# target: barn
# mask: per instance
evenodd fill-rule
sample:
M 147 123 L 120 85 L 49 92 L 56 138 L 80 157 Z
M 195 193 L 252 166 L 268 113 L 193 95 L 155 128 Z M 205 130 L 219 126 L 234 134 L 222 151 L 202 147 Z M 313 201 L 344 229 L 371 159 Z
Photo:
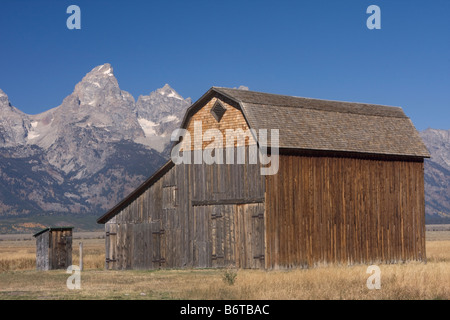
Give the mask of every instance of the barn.
M 259 268 L 268 269 L 308 267 L 331 263 L 350 265 L 360 263 L 394 263 L 414 260 L 425 261 L 424 160 L 429 154 L 411 121 L 399 107 L 312 99 L 217 87 L 212 87 L 186 111 L 179 133 L 174 136 L 171 159 L 133 192 L 98 219 L 98 223 L 105 224 L 106 240 L 106 269 L 200 268 L 215 267 Z

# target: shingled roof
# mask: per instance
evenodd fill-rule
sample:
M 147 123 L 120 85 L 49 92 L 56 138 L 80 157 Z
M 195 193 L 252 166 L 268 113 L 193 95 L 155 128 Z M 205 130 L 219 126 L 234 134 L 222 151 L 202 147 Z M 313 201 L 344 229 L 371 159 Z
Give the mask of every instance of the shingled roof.
M 420 157 L 431 157 L 413 124 L 400 107 L 394 107 L 370 104 L 324 100 L 287 96 L 227 88 L 213 87 L 204 97 L 211 93 L 215 92 L 237 102 L 241 108 L 250 128 L 255 129 L 279 129 L 279 148 L 360 153 Z

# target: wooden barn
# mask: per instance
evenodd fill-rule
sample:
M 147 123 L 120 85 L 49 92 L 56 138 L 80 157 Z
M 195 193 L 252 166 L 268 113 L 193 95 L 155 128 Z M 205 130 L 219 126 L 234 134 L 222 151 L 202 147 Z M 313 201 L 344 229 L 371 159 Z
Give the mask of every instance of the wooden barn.
M 393 263 L 414 260 L 425 261 L 424 178 L 424 160 L 429 154 L 411 121 L 399 107 L 311 99 L 224 88 L 213 87 L 188 109 L 182 122 L 183 135 L 173 146 L 174 155 L 191 149 L 190 159 L 205 152 L 218 158 L 230 153 L 234 163 L 183 162 L 175 164 L 173 158 L 133 192 L 96 221 L 106 225 L 106 269 L 194 268 L 215 267 L 261 268 L 270 269 L 314 266 L 329 263 L 349 264 L 362 263 Z M 218 142 L 217 133 L 225 135 L 231 132 L 235 139 L 232 145 Z M 278 141 L 262 140 L 263 129 L 278 133 Z M 265 162 L 251 156 L 256 148 L 267 151 Z M 274 174 L 262 174 L 262 168 L 275 165 Z M 242 150 L 247 151 L 239 163 L 237 156 Z M 266 164 L 269 156 L 273 162 Z M 220 148 L 226 149 L 222 155 Z
M 73 227 L 53 227 L 49 228 L 46 228 L 32 235 L 36 238 L 36 270 L 43 270 L 66 269 L 72 264 L 72 231 Z

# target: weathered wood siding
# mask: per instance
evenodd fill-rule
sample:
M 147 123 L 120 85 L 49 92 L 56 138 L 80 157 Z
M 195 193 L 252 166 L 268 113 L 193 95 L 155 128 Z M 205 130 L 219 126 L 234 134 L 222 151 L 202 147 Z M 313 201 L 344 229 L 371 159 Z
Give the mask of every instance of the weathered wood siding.
M 60 231 L 56 230 L 50 232 L 50 245 L 49 256 L 50 264 L 52 269 L 67 269 L 72 263 L 72 230 L 68 230 Z
M 202 267 L 236 265 L 243 267 L 260 267 L 264 252 L 264 230 L 263 226 L 265 177 L 261 176 L 259 163 L 251 164 L 249 160 L 249 144 L 254 148 L 255 142 L 251 135 L 245 138 L 243 134 L 249 128 L 238 105 L 218 94 L 203 105 L 191 118 L 187 128 L 192 140 L 183 139 L 183 151 L 196 149 L 200 152 L 205 149 L 219 146 L 216 140 L 204 134 L 207 129 L 217 129 L 225 140 L 228 129 L 241 129 L 234 138 L 234 164 L 193 164 L 195 154 L 191 154 L 191 164 L 181 164 L 174 166 L 133 201 L 105 224 L 106 238 L 106 260 L 105 267 L 109 269 L 139 269 L 169 267 Z M 228 109 L 219 123 L 210 112 L 217 99 Z M 202 121 L 202 135 L 194 135 L 194 121 Z M 244 164 L 238 164 L 238 155 L 243 149 L 245 153 Z M 246 242 L 252 236 L 252 232 L 259 234 L 253 237 L 256 244 Z M 247 232 L 247 238 L 236 233 Z M 257 218 L 250 218 L 256 213 L 261 214 Z M 225 150 L 223 156 L 224 163 L 227 159 Z M 250 256 L 257 256 L 256 263 Z M 224 140 L 221 147 L 227 147 Z
M 165 167 L 147 187 L 135 193 L 117 213 L 105 224 L 106 238 L 106 269 L 131 269 L 236 266 L 242 268 L 285 268 L 301 266 L 311 266 L 322 263 L 355 263 L 392 262 L 425 259 L 423 161 L 407 159 L 346 157 L 325 151 L 319 156 L 315 154 L 281 154 L 278 174 L 271 176 L 261 176 L 259 161 L 253 165 L 249 160 L 249 150 L 254 148 L 256 142 L 251 135 L 246 135 L 248 125 L 238 104 L 217 93 L 192 112 L 186 126 L 191 139 L 182 139 L 182 151 L 211 152 L 212 147 L 223 146 L 213 136 L 218 132 L 225 138 L 229 128 L 246 140 L 234 140 L 234 164 L 196 164 L 191 153 L 191 163 Z M 227 109 L 219 122 L 211 113 L 211 109 L 218 100 Z M 202 121 L 202 133 L 209 129 L 214 129 L 212 136 L 195 135 L 195 121 Z M 244 148 L 246 156 L 244 164 L 237 164 L 237 148 Z
M 244 267 L 259 267 L 264 255 L 263 237 L 264 191 L 265 177 L 260 176 L 260 164 L 248 164 L 248 149 L 246 164 L 181 164 L 173 167 L 138 197 L 105 224 L 106 238 L 106 269 L 142 269 L 166 267 L 194 267 L 237 265 Z M 259 231 L 259 238 L 255 236 L 256 245 L 244 238 L 238 241 L 234 240 L 235 235 L 226 235 L 237 230 L 248 233 L 247 239 L 254 232 Z M 257 263 L 249 258 L 251 255 L 258 256 Z M 228 258 L 221 258 L 223 250 L 228 254 Z M 248 246 L 242 250 L 234 246 Z M 257 214 L 261 216 L 254 218 L 250 217 Z
M 46 232 L 36 237 L 36 269 L 39 270 L 49 270 L 49 232 Z
M 112 219 L 105 224 L 106 238 L 106 267 L 110 269 L 139 269 L 158 268 L 162 266 L 174 266 L 181 267 L 186 265 L 189 261 L 190 245 L 188 237 L 189 221 L 188 209 L 189 204 L 187 184 L 189 180 L 189 174 L 186 170 L 186 165 L 175 166 Z
M 36 266 L 37 270 L 67 269 L 72 263 L 72 230 L 53 230 L 51 231 L 47 231 L 41 234 L 36 237 Z
M 210 267 L 223 267 L 232 266 L 240 268 L 264 268 L 264 203 L 253 203 L 251 204 L 238 204 L 216 205 L 198 206 L 194 207 L 194 266 L 203 268 Z
M 353 158 L 281 155 L 278 175 L 266 176 L 266 268 L 285 268 L 303 266 L 311 266 L 322 263 L 341 263 L 345 264 L 382 262 L 389 263 L 412 260 L 425 260 L 424 198 L 423 161 L 394 161 L 387 159 L 374 160 Z
M 219 95 L 216 95 L 190 118 L 186 128 L 190 135 L 191 140 L 184 140 L 182 144 L 183 150 L 189 150 L 204 149 L 210 147 L 219 147 L 219 145 L 215 139 L 206 133 L 207 130 L 219 130 L 222 134 L 223 138 L 223 147 L 226 147 L 225 143 L 225 139 L 228 129 L 236 132 L 236 138 L 232 146 L 245 146 L 257 144 L 252 136 L 244 134 L 249 132 L 249 127 L 238 105 L 234 102 Z M 219 123 L 211 113 L 211 109 L 218 100 L 227 109 Z M 195 134 L 194 126 L 196 122 L 201 124 L 202 134 Z M 239 141 L 243 141 L 243 143 L 239 143 Z

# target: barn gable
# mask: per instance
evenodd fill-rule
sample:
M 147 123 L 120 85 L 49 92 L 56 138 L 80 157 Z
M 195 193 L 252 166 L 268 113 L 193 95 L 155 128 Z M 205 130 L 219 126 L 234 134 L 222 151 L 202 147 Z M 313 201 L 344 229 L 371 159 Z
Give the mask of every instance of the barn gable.
M 254 137 L 250 135 L 244 137 L 245 133 L 250 129 L 239 105 L 239 104 L 217 93 L 212 93 L 204 103 L 195 106 L 191 109 L 189 118 L 185 118 L 184 123 L 181 127 L 186 129 L 190 134 L 190 138 L 191 145 L 184 143 L 182 145 L 182 150 L 190 150 L 210 148 L 218 146 L 217 141 L 210 135 L 208 135 L 208 131 L 216 130 L 220 131 L 224 140 L 228 129 L 236 132 L 234 146 L 239 142 L 239 137 L 245 138 L 245 145 L 251 145 L 256 143 Z M 202 134 L 195 134 L 195 125 L 201 124 Z M 221 109 L 220 116 L 215 114 L 215 109 Z

